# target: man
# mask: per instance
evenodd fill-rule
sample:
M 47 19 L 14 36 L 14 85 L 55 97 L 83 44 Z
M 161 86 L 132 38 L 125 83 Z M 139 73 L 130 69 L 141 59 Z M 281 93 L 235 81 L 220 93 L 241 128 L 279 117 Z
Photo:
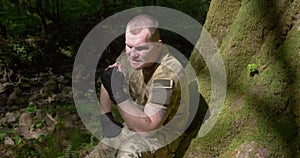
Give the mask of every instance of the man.
M 118 57 L 116 63 L 106 69 L 102 75 L 102 83 L 100 97 L 100 104 L 102 109 L 101 122 L 105 138 L 89 157 L 156 157 L 157 153 L 174 152 L 167 145 L 179 137 L 184 130 L 189 113 L 189 109 L 188 105 L 189 101 L 187 86 L 187 80 L 185 76 L 183 67 L 177 59 L 173 57 L 166 47 L 163 45 L 159 35 L 158 27 L 158 23 L 153 17 L 146 15 L 139 15 L 134 18 L 127 24 L 125 36 L 125 43 L 126 45 L 125 52 Z M 124 122 L 123 124 L 115 121 L 112 115 L 112 107 L 115 104 Z M 172 155 L 163 155 L 167 157 L 172 157 Z M 120 149 L 115 150 L 108 146 Z

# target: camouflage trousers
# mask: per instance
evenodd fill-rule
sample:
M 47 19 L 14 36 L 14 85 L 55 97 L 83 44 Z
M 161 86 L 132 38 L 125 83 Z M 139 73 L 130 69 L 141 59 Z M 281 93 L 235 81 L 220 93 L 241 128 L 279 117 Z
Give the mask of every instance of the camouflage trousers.
M 174 157 L 169 150 L 168 146 L 160 148 L 161 146 L 159 140 L 155 138 L 146 138 L 139 135 L 134 132 L 130 131 L 127 127 L 124 127 L 120 135 L 114 138 L 104 138 L 86 158 L 162 158 L 160 157 L 169 158 Z

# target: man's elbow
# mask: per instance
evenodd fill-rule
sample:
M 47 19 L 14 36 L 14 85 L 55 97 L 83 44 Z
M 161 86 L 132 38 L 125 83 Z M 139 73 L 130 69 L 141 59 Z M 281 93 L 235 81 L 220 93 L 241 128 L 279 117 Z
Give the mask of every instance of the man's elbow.
M 142 124 L 144 125 L 140 126 L 140 128 L 135 131 L 140 132 L 150 132 L 155 130 L 159 128 L 161 126 L 159 126 L 160 124 L 155 121 L 151 120 L 151 118 L 149 117 L 143 117 L 142 119 L 144 123 Z

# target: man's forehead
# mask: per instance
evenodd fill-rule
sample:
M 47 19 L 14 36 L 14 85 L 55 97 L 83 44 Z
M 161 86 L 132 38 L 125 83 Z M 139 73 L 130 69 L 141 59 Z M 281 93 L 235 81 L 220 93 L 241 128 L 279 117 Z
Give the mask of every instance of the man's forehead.
M 146 42 L 149 34 L 150 34 L 149 30 L 147 29 L 142 29 L 144 30 L 140 30 L 142 31 L 136 34 L 129 32 L 131 31 L 126 31 L 125 37 L 126 39 L 126 44 L 127 42 L 134 43 L 138 43 L 143 41 Z

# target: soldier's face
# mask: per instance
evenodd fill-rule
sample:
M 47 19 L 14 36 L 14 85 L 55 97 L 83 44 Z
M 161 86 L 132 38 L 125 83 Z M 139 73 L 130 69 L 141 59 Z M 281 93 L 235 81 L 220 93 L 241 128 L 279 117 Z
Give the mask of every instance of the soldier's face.
M 126 42 L 125 40 L 126 48 L 126 53 L 128 57 L 129 61 L 131 65 L 134 69 L 140 69 L 152 66 L 156 61 L 159 55 L 161 43 L 157 42 L 150 42 L 147 40 L 150 34 L 149 30 L 147 29 L 143 29 L 140 33 L 136 34 L 126 33 Z

